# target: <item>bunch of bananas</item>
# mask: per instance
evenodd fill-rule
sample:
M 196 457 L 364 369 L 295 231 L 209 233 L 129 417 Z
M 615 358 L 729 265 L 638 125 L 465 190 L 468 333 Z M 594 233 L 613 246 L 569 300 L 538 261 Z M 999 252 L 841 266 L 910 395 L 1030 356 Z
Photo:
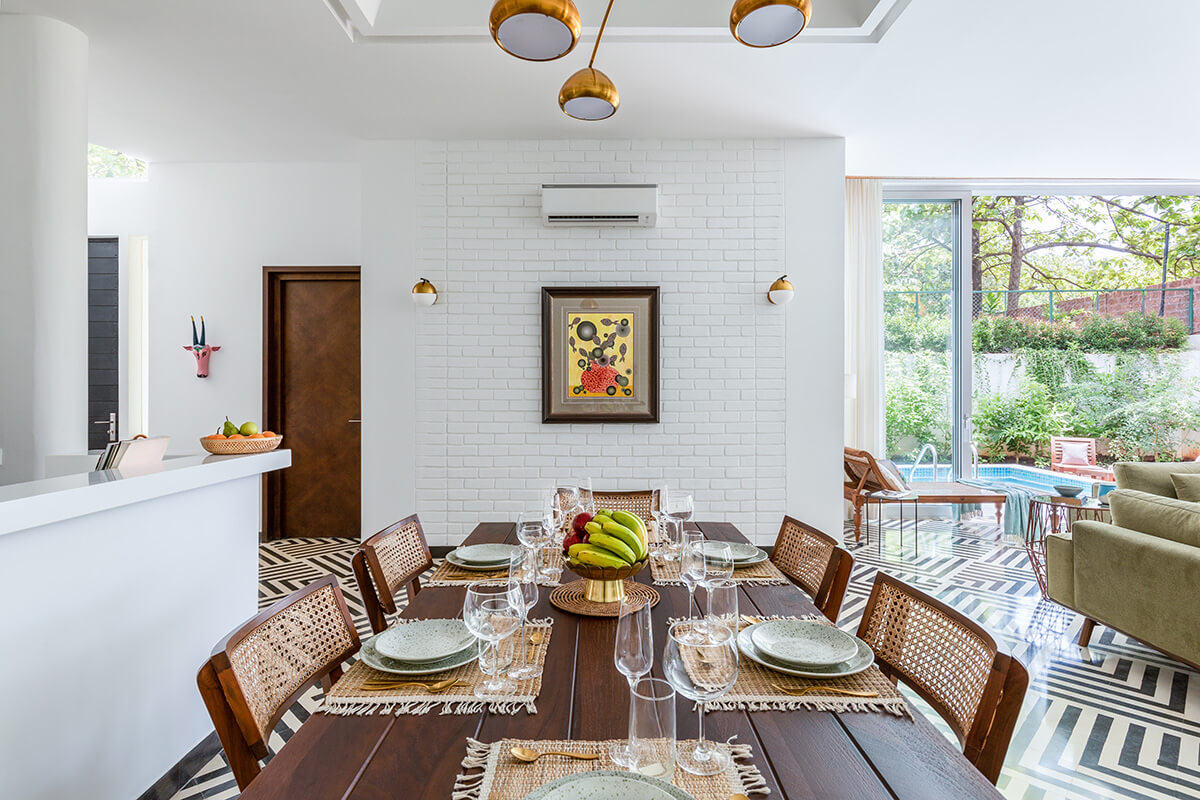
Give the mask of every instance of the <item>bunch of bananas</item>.
M 594 516 L 580 515 L 576 518 L 575 530 L 565 543 L 569 562 L 587 566 L 617 568 L 626 566 L 645 560 L 648 554 L 648 532 L 642 520 L 634 514 L 606 509 L 599 509 Z

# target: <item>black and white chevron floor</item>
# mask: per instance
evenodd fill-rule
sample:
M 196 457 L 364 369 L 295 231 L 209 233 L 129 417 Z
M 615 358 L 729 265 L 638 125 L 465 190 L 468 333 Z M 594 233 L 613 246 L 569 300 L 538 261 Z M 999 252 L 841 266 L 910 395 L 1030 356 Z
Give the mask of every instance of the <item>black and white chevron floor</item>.
M 1077 615 L 1041 598 L 1023 550 L 999 543 L 997 528 L 982 521 L 921 521 L 919 556 L 909 521 L 902 545 L 897 520 L 885 522 L 882 548 L 874 529 L 870 541 L 851 548 L 857 561 L 842 613 L 841 627 L 854 631 L 876 570 L 883 570 L 913 584 L 973 617 L 1006 642 L 1029 669 L 1031 684 L 999 787 L 1010 800 L 1099 800 L 1103 798 L 1158 800 L 1200 797 L 1200 674 L 1108 628 L 1098 628 L 1090 647 L 1084 651 L 1073 644 L 1082 621 Z M 329 572 L 337 574 L 363 634 L 369 632 L 348 563 L 357 542 L 349 539 L 289 540 L 260 547 L 260 601 L 264 605 Z M 238 797 L 237 788 L 222 756 L 216 756 L 173 800 L 225 800 Z M 316 689 L 304 697 L 280 723 L 271 741 L 276 751 L 317 706 Z

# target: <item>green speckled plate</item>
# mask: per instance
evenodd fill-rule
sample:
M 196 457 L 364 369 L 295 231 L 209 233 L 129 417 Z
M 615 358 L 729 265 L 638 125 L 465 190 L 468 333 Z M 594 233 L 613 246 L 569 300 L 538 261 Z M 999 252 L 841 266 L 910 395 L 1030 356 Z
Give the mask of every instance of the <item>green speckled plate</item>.
M 818 622 L 795 620 L 773 620 L 753 626 L 752 639 L 757 649 L 775 661 L 799 668 L 827 668 L 853 657 L 857 651 L 856 639 L 835 627 Z
M 374 637 L 375 650 L 382 656 L 407 663 L 436 661 L 457 654 L 477 641 L 460 619 L 430 619 L 413 621 L 395 625 Z
M 695 800 L 693 796 L 678 787 L 655 778 L 629 772 L 610 770 L 596 770 L 563 777 L 545 785 L 526 795 L 522 800 Z
M 478 567 L 485 567 L 498 568 L 502 566 L 506 567 L 512 559 L 518 556 L 522 550 L 521 546 L 495 543 L 487 543 L 460 547 L 452 551 L 449 555 L 454 557 L 451 563 L 466 564 Z
M 858 650 L 852 658 L 826 669 L 808 668 L 799 668 L 774 661 L 760 652 L 753 643 L 752 633 L 754 626 L 750 626 L 739 633 L 737 639 L 740 652 L 751 660 L 769 669 L 799 677 L 824 679 L 842 677 L 859 673 L 869 668 L 874 662 L 874 653 L 865 642 L 855 639 Z
M 742 567 L 760 563 L 768 558 L 768 554 L 761 549 L 751 544 L 734 542 L 703 541 L 698 547 L 703 554 L 710 547 L 715 548 L 720 545 L 725 544 L 729 545 L 734 562 L 735 567 Z
M 359 654 L 364 663 L 379 671 L 405 676 L 429 675 L 458 667 L 478 659 L 478 648 L 475 643 L 458 653 L 446 658 L 430 662 L 406 662 L 394 660 L 381 655 L 375 648 L 374 636 L 363 641 Z

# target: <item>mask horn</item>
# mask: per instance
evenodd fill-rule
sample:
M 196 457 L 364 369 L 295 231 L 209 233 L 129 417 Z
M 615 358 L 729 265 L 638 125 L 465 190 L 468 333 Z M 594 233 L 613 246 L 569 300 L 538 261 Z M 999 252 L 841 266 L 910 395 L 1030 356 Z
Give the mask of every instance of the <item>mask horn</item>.
M 200 347 L 204 347 L 206 343 L 206 332 L 204 320 L 203 315 L 201 318 L 201 331 L 199 343 Z
M 193 346 L 199 346 L 199 341 L 196 329 L 194 316 L 192 316 L 191 321 L 193 333 Z

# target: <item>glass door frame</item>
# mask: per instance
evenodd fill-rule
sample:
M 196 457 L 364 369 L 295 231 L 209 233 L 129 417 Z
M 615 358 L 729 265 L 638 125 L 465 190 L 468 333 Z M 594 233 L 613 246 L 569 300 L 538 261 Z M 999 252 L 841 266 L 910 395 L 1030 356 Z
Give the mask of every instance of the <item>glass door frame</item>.
M 970 189 L 914 189 L 901 186 L 890 187 L 884 184 L 883 202 L 950 203 L 954 210 L 954 248 L 955 267 L 952 271 L 951 298 L 951 329 L 952 375 L 950 480 L 954 481 L 964 477 L 972 477 L 972 388 L 973 376 L 971 272 L 972 200 L 973 194 Z

